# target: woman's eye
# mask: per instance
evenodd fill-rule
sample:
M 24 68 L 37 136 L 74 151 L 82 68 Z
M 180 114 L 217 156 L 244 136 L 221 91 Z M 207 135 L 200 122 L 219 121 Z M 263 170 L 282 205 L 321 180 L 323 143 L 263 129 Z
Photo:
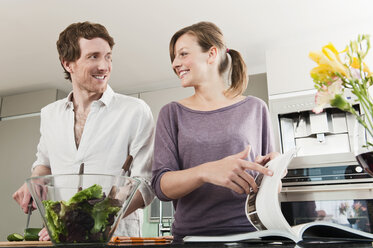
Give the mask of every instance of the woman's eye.
M 183 52 L 179 54 L 183 57 L 187 55 L 187 53 L 185 52 Z

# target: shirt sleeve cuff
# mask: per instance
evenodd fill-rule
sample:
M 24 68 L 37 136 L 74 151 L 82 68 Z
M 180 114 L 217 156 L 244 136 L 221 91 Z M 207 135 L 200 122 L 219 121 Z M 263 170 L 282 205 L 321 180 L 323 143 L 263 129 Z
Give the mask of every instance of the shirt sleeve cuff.
M 155 196 L 155 195 L 152 189 L 151 190 L 150 182 L 143 178 L 135 177 L 136 179 L 140 180 L 140 184 L 138 189 L 140 192 L 144 201 L 145 207 L 149 205 L 153 200 Z

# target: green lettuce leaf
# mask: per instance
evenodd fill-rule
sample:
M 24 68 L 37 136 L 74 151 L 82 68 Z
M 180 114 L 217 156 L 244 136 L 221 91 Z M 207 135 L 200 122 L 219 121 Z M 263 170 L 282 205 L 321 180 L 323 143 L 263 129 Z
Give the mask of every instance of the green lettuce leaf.
M 111 225 L 113 223 L 109 223 L 110 215 L 114 215 L 120 210 L 120 206 L 112 206 L 114 205 L 109 198 L 105 198 L 104 200 L 94 205 L 93 209 L 92 210 L 92 216 L 94 220 L 94 226 L 92 230 L 91 229 L 91 233 L 103 232 L 107 226 Z
M 66 205 L 70 205 L 74 203 L 78 203 L 82 202 L 86 200 L 93 199 L 101 198 L 103 195 L 102 191 L 102 187 L 100 185 L 94 184 L 94 185 L 75 194 L 66 204 Z

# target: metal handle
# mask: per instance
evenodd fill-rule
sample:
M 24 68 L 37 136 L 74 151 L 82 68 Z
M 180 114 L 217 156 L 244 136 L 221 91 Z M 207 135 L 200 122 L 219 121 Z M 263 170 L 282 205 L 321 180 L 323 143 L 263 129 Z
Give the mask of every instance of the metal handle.
M 283 187 L 281 193 L 312 192 L 322 192 L 337 191 L 358 190 L 372 190 L 373 188 L 373 183 L 369 183 L 365 184 L 351 184 L 335 185 L 315 186 L 292 187 Z
M 84 173 L 84 163 L 81 163 L 79 170 L 79 175 L 83 175 Z M 79 193 L 82 189 L 82 179 L 83 178 L 79 177 L 78 186 L 78 191 Z
M 134 158 L 130 155 L 128 155 L 128 156 L 122 167 L 122 171 L 121 175 L 126 175 L 130 176 L 130 171 L 129 169 L 133 159 Z

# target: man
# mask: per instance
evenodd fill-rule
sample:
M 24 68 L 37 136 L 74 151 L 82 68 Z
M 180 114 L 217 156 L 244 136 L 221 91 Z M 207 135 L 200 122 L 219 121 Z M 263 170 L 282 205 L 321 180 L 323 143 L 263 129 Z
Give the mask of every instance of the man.
M 80 165 L 84 162 L 84 173 L 98 173 L 118 175 L 127 156 L 132 154 L 133 160 L 130 170 L 131 176 L 141 180 L 141 184 L 129 208 L 134 212 L 121 221 L 116 234 L 127 236 L 141 236 L 142 211 L 135 210 L 150 204 L 154 197 L 150 184 L 153 146 L 154 121 L 150 109 L 142 100 L 135 98 L 114 93 L 108 84 L 112 66 L 112 49 L 114 45 L 114 41 L 103 25 L 87 22 L 71 24 L 61 33 L 57 42 L 57 47 L 61 64 L 66 74 L 65 78 L 71 81 L 73 90 L 66 98 L 48 105 L 41 110 L 41 136 L 37 151 L 37 158 L 32 167 L 32 176 L 38 176 L 52 174 L 78 173 Z M 30 195 L 25 183 L 12 196 L 27 214 Z M 41 240 L 50 239 L 44 229 L 39 235 Z

